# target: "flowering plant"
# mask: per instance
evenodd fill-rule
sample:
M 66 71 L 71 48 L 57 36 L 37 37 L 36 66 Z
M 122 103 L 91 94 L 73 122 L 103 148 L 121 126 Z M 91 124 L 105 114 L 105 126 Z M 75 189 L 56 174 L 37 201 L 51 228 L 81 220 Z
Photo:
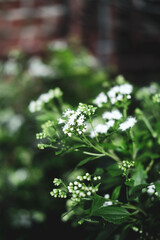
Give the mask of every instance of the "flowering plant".
M 86 223 L 90 228 L 93 227 L 94 236 L 96 240 L 117 239 L 125 239 L 132 235 L 136 239 L 160 239 L 160 232 L 159 228 L 160 220 L 155 209 L 160 207 L 160 186 L 159 173 L 160 175 L 159 150 L 160 138 L 158 132 L 160 127 L 159 122 L 160 113 L 159 108 L 160 97 L 158 93 L 160 89 L 159 85 L 153 84 L 149 87 L 145 87 L 138 90 L 125 80 L 122 76 L 118 76 L 115 80 L 114 85 L 98 94 L 89 104 L 81 103 L 75 108 L 63 102 L 62 91 L 58 89 L 51 90 L 46 94 L 41 95 L 36 102 L 32 103 L 28 106 L 31 112 L 39 112 L 42 119 L 48 120 L 42 124 L 42 131 L 36 135 L 39 142 L 37 146 L 41 149 L 48 147 L 54 149 L 56 155 L 64 157 L 68 154 L 75 159 L 75 168 L 61 178 L 55 177 L 53 181 L 55 186 L 50 193 L 54 198 L 62 198 L 66 200 L 66 211 L 62 216 L 63 221 L 69 220 L 75 223 L 80 224 Z M 40 108 L 36 103 L 41 100 Z

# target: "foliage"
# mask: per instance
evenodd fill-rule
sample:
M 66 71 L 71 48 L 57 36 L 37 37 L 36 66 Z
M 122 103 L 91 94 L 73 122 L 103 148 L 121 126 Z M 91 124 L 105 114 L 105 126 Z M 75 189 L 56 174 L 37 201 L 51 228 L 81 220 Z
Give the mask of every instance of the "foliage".
M 74 225 L 81 224 L 93 231 L 95 240 L 118 239 L 126 239 L 132 235 L 136 239 L 160 239 L 159 223 L 160 224 L 158 209 L 160 208 L 160 184 L 159 177 L 160 171 L 159 156 L 159 146 L 160 142 L 159 131 L 160 126 L 159 121 L 160 114 L 159 109 L 159 95 L 160 86 L 156 84 L 138 89 L 129 83 L 120 75 L 109 85 L 103 85 L 104 89 L 93 98 L 88 100 L 87 104 L 80 102 L 77 107 L 73 104 L 66 103 L 63 99 L 61 90 L 57 89 L 60 94 L 53 99 L 48 98 L 42 105 L 40 109 L 34 109 L 39 118 L 42 122 L 42 131 L 36 135 L 39 142 L 38 146 L 41 150 L 50 147 L 55 152 L 55 156 L 59 156 L 67 161 L 68 156 L 74 159 L 74 165 L 70 171 L 63 174 L 62 178 L 55 177 L 53 182 L 56 187 L 51 191 L 51 195 L 55 198 L 63 198 L 66 203 L 66 211 L 62 216 L 63 221 L 71 221 Z M 38 98 L 43 99 L 42 95 Z M 92 233 L 90 236 L 93 239 Z
M 7 59 L 0 62 L 0 159 L 1 163 L 0 176 L 0 185 L 1 195 L 0 200 L 1 210 L 0 231 L 1 239 L 10 239 L 11 234 L 17 239 L 29 239 L 35 236 L 37 238 L 49 236 L 53 233 L 53 224 L 55 233 L 58 233 L 58 227 L 69 231 L 69 226 L 65 226 L 57 221 L 56 215 L 62 214 L 64 209 L 62 201 L 53 203 L 53 199 L 49 196 L 51 178 L 54 174 L 61 175 L 72 165 L 73 159 L 71 158 L 65 159 L 58 156 L 53 160 L 53 154 L 48 151 L 41 152 L 37 149 L 35 135 L 39 128 L 39 124 L 49 119 L 52 121 L 48 123 L 48 127 L 52 124 L 51 122 L 57 118 L 57 114 L 52 104 L 48 104 L 43 117 L 37 114 L 37 118 L 40 123 L 37 125 L 33 116 L 29 111 L 28 106 L 31 101 L 33 110 L 35 106 L 35 99 L 44 92 L 49 92 L 50 100 L 60 104 L 62 97 L 58 87 L 65 88 L 69 93 L 66 97 L 67 101 L 72 101 L 70 93 L 74 91 L 74 96 L 79 95 L 83 99 L 88 95 L 91 82 L 84 81 L 85 89 L 86 92 L 84 96 L 82 89 L 79 89 L 80 82 L 82 82 L 82 76 L 87 79 L 103 82 L 106 78 L 106 74 L 99 66 L 95 67 L 88 60 L 88 66 L 85 59 L 89 58 L 98 64 L 97 60 L 89 54 L 86 50 L 80 49 L 78 54 L 73 51 L 70 47 L 60 48 L 53 46 L 48 48 L 43 59 L 39 56 L 28 56 L 16 50 L 10 53 Z M 46 107 L 46 102 L 47 94 L 38 100 Z M 76 64 L 78 60 L 78 56 L 81 55 L 83 59 L 80 65 Z M 68 81 L 69 77 L 75 83 L 70 85 Z M 57 87 L 54 91 L 49 91 L 51 86 Z M 75 71 L 73 79 L 71 69 Z M 75 70 L 79 68 L 81 64 L 81 71 Z M 68 58 L 63 58 L 67 54 Z M 68 75 L 66 75 L 65 71 L 68 71 Z M 66 105 L 62 106 L 65 110 Z M 47 124 L 44 124 L 45 129 Z M 56 213 L 53 216 L 52 212 Z

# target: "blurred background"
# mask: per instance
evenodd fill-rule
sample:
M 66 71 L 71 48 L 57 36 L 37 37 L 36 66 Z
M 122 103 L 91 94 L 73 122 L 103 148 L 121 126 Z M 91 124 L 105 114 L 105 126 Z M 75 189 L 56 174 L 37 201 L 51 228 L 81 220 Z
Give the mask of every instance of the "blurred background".
M 49 193 L 53 187 L 52 181 L 54 177 L 61 177 L 76 165 L 74 156 L 58 157 L 50 150 L 38 150 L 35 135 L 41 129 L 36 123 L 36 117 L 29 112 L 28 106 L 31 101 L 37 99 L 40 94 L 46 92 L 51 88 L 60 87 L 64 93 L 64 100 L 74 105 L 80 102 L 92 98 L 118 74 L 124 75 L 127 80 L 136 85 L 144 85 L 154 81 L 160 81 L 160 0 L 29 0 L 0 0 L 0 167 L 0 240 L 6 240 L 10 239 L 23 240 L 35 238 L 39 239 L 60 238 L 66 237 L 73 239 L 80 237 L 85 240 L 89 231 L 80 226 L 75 228 L 70 222 L 61 222 L 61 214 L 66 211 L 63 199 L 58 201 L 51 198 Z

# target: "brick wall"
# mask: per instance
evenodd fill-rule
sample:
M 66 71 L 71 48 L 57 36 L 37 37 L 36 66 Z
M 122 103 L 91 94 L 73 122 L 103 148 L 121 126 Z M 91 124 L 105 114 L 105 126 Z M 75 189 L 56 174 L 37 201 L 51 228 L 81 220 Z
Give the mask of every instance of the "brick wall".
M 0 0 L 0 57 L 5 56 L 8 51 L 16 47 L 21 49 L 27 53 L 32 54 L 39 53 L 43 51 L 48 41 L 53 41 L 57 39 L 67 39 L 74 36 L 93 53 L 98 56 L 106 67 L 114 66 L 121 73 L 129 71 L 129 73 L 138 72 L 156 71 L 160 72 L 160 36 L 159 32 L 160 26 L 160 4 L 158 1 L 138 0 L 76 0 Z
M 2 1 L 2 0 L 0 2 L 0 56 L 5 55 L 10 50 L 14 48 L 19 48 L 23 50 L 28 53 L 36 53 L 42 51 L 48 41 L 53 40 L 59 38 L 64 38 L 67 33 L 68 25 L 68 7 L 65 0 L 59 0 L 54 1 L 48 0 L 6 0 Z

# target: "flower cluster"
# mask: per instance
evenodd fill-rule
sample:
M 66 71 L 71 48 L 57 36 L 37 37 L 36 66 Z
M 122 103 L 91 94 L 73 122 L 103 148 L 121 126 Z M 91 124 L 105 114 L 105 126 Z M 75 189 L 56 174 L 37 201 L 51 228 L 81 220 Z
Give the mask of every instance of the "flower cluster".
M 93 103 L 99 107 L 100 107 L 104 106 L 102 105 L 108 102 L 108 97 L 109 99 L 111 103 L 111 104 L 115 104 L 118 101 L 122 101 L 124 99 L 125 95 L 127 99 L 131 99 L 131 94 L 133 90 L 133 86 L 132 85 L 128 83 L 123 83 L 125 84 L 117 85 L 115 86 L 110 89 L 107 93 L 106 95 L 104 92 L 101 92 L 93 101 Z
M 114 120 L 110 120 L 104 124 L 97 124 L 94 129 L 94 130 L 91 131 L 90 136 L 92 138 L 96 137 L 98 134 L 106 134 L 110 128 L 114 126 L 115 122 Z
M 107 103 L 108 98 L 107 97 L 105 93 L 103 92 L 101 92 L 93 101 L 93 103 L 99 107 L 102 107 L 103 105 L 103 103 Z
M 133 88 L 134 87 L 130 84 L 126 83 L 124 84 L 115 86 L 110 89 L 107 94 L 108 94 L 109 97 L 112 104 L 116 103 L 118 101 L 122 101 L 124 98 L 125 95 L 127 98 L 128 99 L 132 98 L 131 97 L 130 93 L 131 95 Z
M 127 170 L 131 168 L 132 167 L 134 167 L 135 163 L 134 161 L 123 160 L 121 164 L 119 164 L 119 167 L 123 172 L 124 177 L 127 173 Z
M 116 110 L 112 110 L 111 112 L 107 111 L 103 113 L 102 118 L 106 120 L 106 119 L 109 120 L 117 120 L 121 119 L 123 115 L 122 114 L 118 109 L 114 109 Z
M 95 112 L 96 108 L 91 105 L 83 104 L 84 103 L 79 103 L 79 105 L 76 111 L 69 109 L 66 110 L 63 114 L 62 118 L 58 119 L 58 123 L 63 125 L 62 129 L 64 133 L 68 135 L 70 137 L 73 135 L 71 134 L 76 134 L 80 135 L 84 132 L 86 131 L 87 127 L 86 122 Z
M 46 93 L 41 94 L 37 100 L 35 101 L 32 100 L 29 105 L 29 107 L 28 107 L 30 112 L 35 113 L 33 112 L 41 111 L 44 104 L 47 103 L 52 100 L 52 99 L 61 97 L 63 93 L 62 92 L 59 88 L 54 88 L 56 89 L 51 89 Z
M 91 174 L 87 173 L 83 176 L 77 176 L 77 177 L 76 181 L 72 182 L 69 183 L 68 186 L 65 186 L 61 179 L 55 178 L 53 181 L 53 182 L 55 186 L 59 186 L 62 185 L 62 188 L 54 189 L 50 192 L 51 196 L 56 197 L 62 198 L 66 198 L 68 193 L 71 197 L 72 205 L 76 205 L 78 203 L 84 198 L 90 197 L 98 191 L 98 186 L 99 188 L 100 183 L 94 186 L 94 182 L 96 182 L 100 180 L 102 178 L 99 176 L 92 176 Z
M 107 111 L 102 114 L 102 118 L 107 122 L 103 123 L 100 123 L 95 126 L 94 125 L 94 130 L 93 128 L 90 134 L 90 137 L 93 138 L 97 136 L 99 134 L 106 134 L 110 128 L 114 126 L 115 122 L 115 120 L 119 120 L 121 119 L 123 115 L 122 116 L 121 112 L 117 109 L 113 110 L 111 112 Z
M 122 131 L 124 131 L 128 129 L 133 127 L 137 121 L 135 117 L 129 116 L 124 122 L 119 125 L 119 129 Z

